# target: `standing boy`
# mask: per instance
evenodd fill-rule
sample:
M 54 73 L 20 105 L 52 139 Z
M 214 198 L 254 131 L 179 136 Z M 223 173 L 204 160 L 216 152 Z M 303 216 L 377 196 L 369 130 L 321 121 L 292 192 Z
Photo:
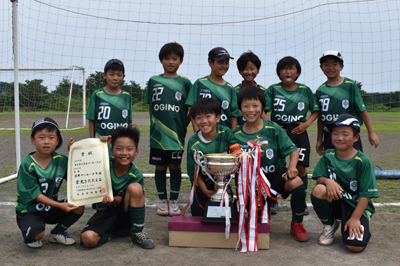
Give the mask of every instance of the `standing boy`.
M 342 223 L 341 230 L 343 242 L 350 251 L 355 252 L 360 252 L 365 249 L 369 241 L 371 234 L 369 230 L 369 221 L 375 210 L 373 203 L 370 199 L 379 197 L 377 186 L 372 164 L 366 155 L 352 146 L 356 143 L 360 137 L 360 123 L 354 116 L 347 114 L 341 114 L 331 123 L 327 123 L 325 129 L 330 132 L 332 141 L 335 148 L 326 150 L 313 172 L 313 179 L 317 179 L 317 184 L 312 193 L 311 198 L 314 209 L 323 225 L 323 231 L 319 239 L 319 244 L 324 245 L 332 245 L 334 234 L 340 224 L 339 219 Z
M 143 175 L 133 162 L 139 152 L 138 147 L 140 133 L 137 128 L 127 127 L 119 127 L 109 136 L 101 136 L 101 140 L 111 145 L 111 154 L 114 156 L 110 158 L 110 171 L 114 198 L 113 200 L 107 195 L 104 196 L 102 202 L 95 205 L 97 212 L 90 218 L 81 234 L 81 243 L 87 247 L 96 247 L 101 245 L 116 237 L 131 235 L 132 242 L 137 244 L 144 249 L 149 249 L 154 248 L 154 242 L 143 232 L 145 217 L 145 201 L 143 187 Z
M 219 102 L 222 109 L 221 112 L 219 124 L 231 128 L 233 131 L 237 126 L 237 117 L 241 116 L 239 109 L 237 107 L 237 103 L 236 94 L 233 90 L 232 85 L 225 81 L 223 77 L 229 69 L 229 59 L 233 59 L 225 49 L 221 47 L 216 47 L 211 50 L 208 55 L 208 62 L 212 72 L 207 76 L 199 79 L 193 84 L 186 102 L 187 105 L 191 106 L 198 98 L 211 98 L 215 99 Z M 197 132 L 199 129 L 193 119 L 192 120 L 193 131 Z
M 344 62 L 342 55 L 336 51 L 326 51 L 320 59 L 320 68 L 327 77 L 327 81 L 318 88 L 316 92 L 316 97 L 320 108 L 321 114 L 318 120 L 318 126 L 316 150 L 319 155 L 323 155 L 324 150 L 335 148 L 330 139 L 331 135 L 328 133 L 323 131 L 324 126 L 328 123 L 332 122 L 335 118 L 341 114 L 350 114 L 354 116 L 360 121 L 360 126 L 364 122 L 368 132 L 368 137 L 370 144 L 375 146 L 375 149 L 379 144 L 379 140 L 374 131 L 373 127 L 357 86 L 356 82 L 350 79 L 340 76 L 340 72 L 343 70 Z M 355 148 L 362 151 L 362 147 L 361 138 L 358 138 L 358 141 L 353 144 Z
M 179 44 L 174 42 L 165 44 L 161 49 L 159 55 L 159 59 L 164 69 L 164 73 L 150 78 L 147 85 L 146 102 L 149 106 L 150 120 L 151 124 L 150 131 L 150 154 L 149 163 L 156 166 L 155 175 L 155 183 L 160 201 L 157 211 L 157 215 L 168 215 L 172 216 L 181 214 L 177 201 L 179 194 L 181 183 L 181 162 L 184 149 L 186 132 L 188 107 L 185 103 L 187 96 L 192 85 L 190 81 L 186 78 L 176 73 L 183 61 L 184 53 L 183 47 Z M 169 204 L 167 200 L 166 175 L 167 168 L 169 168 L 170 174 L 170 193 Z
M 309 165 L 310 155 L 310 144 L 308 134 L 306 130 L 315 120 L 319 114 L 319 109 L 311 89 L 305 85 L 296 82 L 301 73 L 301 66 L 297 59 L 288 56 L 281 59 L 277 65 L 276 72 L 281 82 L 270 86 L 267 90 L 266 105 L 266 110 L 271 112 L 271 121 L 275 122 L 282 127 L 292 141 L 297 147 L 299 151 L 299 159 L 297 164 L 297 168 L 299 176 L 302 180 L 305 186 L 305 193 L 307 192 L 308 180 L 306 169 Z M 308 215 L 309 211 L 306 205 L 304 214 Z M 309 109 L 311 114 L 307 120 L 307 113 Z
M 233 133 L 239 144 L 244 152 L 248 152 L 251 149 L 247 143 L 250 140 L 256 143 L 267 141 L 268 143 L 260 147 L 265 152 L 262 158 L 262 169 L 274 190 L 281 194 L 284 199 L 293 194 L 290 202 L 292 211 L 291 232 L 297 241 L 305 242 L 310 239 L 302 224 L 305 205 L 305 187 L 302 181 L 298 175 L 298 171 L 296 167 L 300 152 L 280 126 L 273 122 L 260 118 L 266 106 L 266 101 L 264 92 L 260 89 L 253 86 L 242 88 L 238 95 L 238 105 L 246 121 L 246 123 L 238 127 Z M 287 155 L 290 159 L 288 168 L 285 167 Z
M 89 133 L 91 138 L 111 135 L 114 129 L 120 126 L 127 127 L 132 123 L 132 97 L 128 92 L 124 91 L 119 88 L 125 76 L 123 63 L 117 59 L 111 59 L 105 64 L 103 76 L 107 84 L 105 87 L 95 90 L 91 96 L 86 118 L 89 120 Z
M 45 232 L 45 224 L 58 224 L 50 233 L 50 243 L 59 243 L 67 246 L 75 244 L 75 240 L 69 237 L 66 230 L 80 218 L 84 211 L 84 206 L 79 207 L 69 203 L 58 200 L 58 192 L 61 186 L 62 182 L 67 176 L 68 159 L 65 155 L 55 152 L 63 145 L 63 138 L 56 122 L 52 118 L 45 117 L 34 122 L 31 131 L 31 141 L 37 150 L 29 154 L 22 162 L 19 168 L 17 182 L 18 198 L 15 206 L 16 210 L 17 222 L 25 242 L 30 248 L 39 248 L 43 246 L 41 240 L 44 236 Z M 74 142 L 71 138 L 68 147 Z
M 196 186 L 195 198 L 191 207 L 192 216 L 203 216 L 205 203 L 216 191 L 213 181 L 209 179 L 207 174 L 200 171 L 196 184 L 194 184 L 195 168 L 196 164 L 193 157 L 195 151 L 200 151 L 204 154 L 217 153 L 228 153 L 228 151 L 234 154 L 240 154 L 241 150 L 234 137 L 230 128 L 220 125 L 221 109 L 220 104 L 216 99 L 201 98 L 193 103 L 189 114 L 199 130 L 189 139 L 187 150 L 187 171 L 191 181 L 192 185 Z
M 249 86 L 254 86 L 258 87 L 264 91 L 265 94 L 266 90 L 263 86 L 259 85 L 255 82 L 255 79 L 259 73 L 261 65 L 261 61 L 258 56 L 253 53 L 250 49 L 249 51 L 242 54 L 237 61 L 237 67 L 240 74 L 243 78 L 243 81 L 234 88 L 236 95 L 239 93 L 242 88 Z M 237 125 L 241 125 L 246 122 L 243 116 L 237 117 Z M 267 119 L 266 113 L 263 113 L 262 118 Z

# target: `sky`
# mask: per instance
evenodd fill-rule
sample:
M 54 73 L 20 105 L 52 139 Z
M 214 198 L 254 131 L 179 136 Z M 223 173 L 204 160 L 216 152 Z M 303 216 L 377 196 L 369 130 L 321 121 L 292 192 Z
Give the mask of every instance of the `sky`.
M 236 66 L 236 61 L 242 52 L 251 50 L 261 58 L 262 65 L 256 82 L 266 87 L 279 81 L 276 72 L 276 64 L 283 56 L 292 56 L 298 59 L 303 69 L 298 82 L 308 85 L 314 92 L 326 79 L 319 67 L 319 58 L 326 50 L 337 50 L 342 53 L 345 66 L 341 75 L 363 82 L 363 89 L 368 92 L 387 92 L 399 90 L 400 80 L 400 2 L 392 0 L 355 0 L 351 1 L 305 0 L 272 1 L 252 0 L 149 0 L 145 1 L 131 0 L 112 1 L 44 0 L 25 0 L 18 2 L 18 30 L 19 68 L 56 68 L 78 66 L 86 68 L 87 75 L 96 71 L 103 71 L 104 64 L 111 58 L 118 58 L 124 62 L 126 70 L 126 82 L 132 80 L 144 87 L 149 77 L 164 72 L 157 56 L 160 49 L 167 42 L 176 41 L 183 45 L 185 52 L 184 61 L 177 73 L 193 81 L 209 74 L 210 70 L 207 60 L 208 51 L 217 46 L 224 46 L 235 59 L 230 61 L 230 69 L 224 78 L 234 86 L 242 81 Z M 12 2 L 0 1 L 0 68 L 13 68 L 12 39 Z M 52 90 L 61 78 L 72 74 L 68 71 L 45 75 L 41 72 L 25 72 L 21 71 L 19 81 L 41 77 Z M 0 81 L 13 82 L 13 74 L 9 71 L 0 71 Z M 78 71 L 74 73 L 76 83 L 82 82 L 82 74 Z

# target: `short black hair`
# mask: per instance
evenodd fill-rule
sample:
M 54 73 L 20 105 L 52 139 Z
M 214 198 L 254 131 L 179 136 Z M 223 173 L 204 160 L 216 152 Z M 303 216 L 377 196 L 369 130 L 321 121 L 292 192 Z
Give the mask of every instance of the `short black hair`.
M 216 99 L 208 98 L 200 98 L 194 102 L 190 109 L 190 117 L 194 119 L 197 115 L 202 114 L 206 114 L 213 113 L 217 116 L 221 114 L 221 105 Z
M 266 106 L 266 97 L 264 91 L 258 87 L 254 86 L 247 86 L 243 88 L 242 88 L 238 94 L 237 98 L 237 102 L 239 110 L 241 110 L 241 105 L 243 100 L 258 100 L 260 101 L 262 106 L 262 110 L 265 110 Z
M 60 140 L 61 138 L 61 134 L 59 130 L 55 125 L 48 123 L 43 123 L 34 127 L 34 128 L 31 132 L 31 137 L 34 138 L 35 134 L 39 131 L 46 130 L 47 132 L 51 132 L 55 131 L 57 132 L 57 136 Z
M 111 137 L 111 141 L 112 147 L 113 147 L 117 139 L 123 137 L 127 137 L 131 139 L 134 143 L 135 147 L 138 148 L 139 141 L 140 135 L 140 131 L 136 127 L 128 126 L 127 128 L 120 126 L 119 126 L 112 132 Z
M 331 55 L 333 56 L 328 56 L 330 55 L 326 56 L 320 59 L 320 66 L 322 66 L 322 65 L 327 58 L 332 58 L 339 62 L 342 67 L 344 63 L 344 61 L 335 56 Z
M 249 50 L 246 52 L 242 53 L 238 60 L 237 61 L 237 67 L 239 71 L 243 71 L 245 68 L 248 62 L 252 62 L 256 67 L 259 70 L 261 66 L 261 61 L 258 56 L 253 53 L 253 52 Z
M 124 75 L 125 73 L 125 71 L 124 66 L 119 63 L 115 63 L 117 62 L 106 65 L 104 69 L 104 73 L 106 73 L 110 70 L 118 71 L 122 71 Z
M 161 62 L 163 58 L 165 58 L 173 53 L 174 53 L 179 56 L 179 57 L 182 62 L 184 55 L 184 51 L 183 46 L 176 42 L 171 42 L 166 44 L 161 48 L 161 49 L 159 53 L 159 59 Z
M 280 71 L 287 68 L 288 67 L 296 66 L 297 70 L 297 72 L 299 75 L 300 77 L 301 71 L 301 66 L 299 62 L 296 58 L 290 56 L 286 56 L 280 60 L 279 61 L 277 65 L 276 72 L 279 78 L 281 79 L 280 76 Z M 294 80 L 297 80 L 298 76 L 297 78 Z

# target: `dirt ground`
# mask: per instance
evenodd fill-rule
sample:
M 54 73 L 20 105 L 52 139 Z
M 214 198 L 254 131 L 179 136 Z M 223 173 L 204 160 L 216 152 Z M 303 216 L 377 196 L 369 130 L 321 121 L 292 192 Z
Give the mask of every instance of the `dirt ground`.
M 24 245 L 22 237 L 15 220 L 15 211 L 13 205 L 16 198 L 16 182 L 12 181 L 0 185 L 0 210 L 2 214 L 0 218 L 0 251 L 2 255 L 0 265 L 55 265 L 56 263 L 64 265 L 186 265 L 196 264 L 200 265 L 221 264 L 237 265 L 241 264 L 294 265 L 399 265 L 400 255 L 400 231 L 398 226 L 400 222 L 400 208 L 393 206 L 377 207 L 377 211 L 372 219 L 371 226 L 372 238 L 366 250 L 360 254 L 353 254 L 347 251 L 345 247 L 341 242 L 341 235 L 338 231 L 335 236 L 335 242 L 332 246 L 324 247 L 317 244 L 322 227 L 310 205 L 310 215 L 305 217 L 304 225 L 310 236 L 310 241 L 304 243 L 296 242 L 289 233 L 290 213 L 287 201 L 280 203 L 279 213 L 271 218 L 270 250 L 263 250 L 256 253 L 243 254 L 230 249 L 186 248 L 168 247 L 168 222 L 170 218 L 157 216 L 155 208 L 146 207 L 146 231 L 155 242 L 156 246 L 154 250 L 143 250 L 136 246 L 130 245 L 130 238 L 120 238 L 92 250 L 82 247 L 79 244 L 69 247 L 48 243 L 48 233 L 54 226 L 47 226 L 44 241 L 44 246 L 38 250 L 33 250 Z M 400 135 L 379 135 L 381 142 L 379 149 L 374 149 L 367 145 L 367 139 L 363 136 L 365 152 L 375 164 L 395 165 L 399 169 L 399 161 L 397 157 L 400 150 Z M 139 147 L 140 151 L 135 163 L 143 173 L 149 173 L 154 171 L 153 167 L 148 165 L 148 132 L 143 131 Z M 68 230 L 70 236 L 77 240 L 84 225 L 94 212 L 91 208 L 87 207 L 82 218 Z M 146 178 L 145 183 L 146 206 L 153 206 L 157 199 L 153 178 Z M 189 195 L 189 180 L 183 180 L 180 198 L 180 204 L 187 202 Z M 3 151 L 9 151 L 14 149 L 13 135 L 1 137 L 6 139 L 0 142 Z M 399 202 L 398 193 L 399 180 L 394 180 L 394 189 L 390 190 L 393 195 L 389 200 L 380 203 Z M 134 114 L 134 124 L 141 125 L 148 125 L 148 114 Z M 32 149 L 28 135 L 22 136 L 23 158 Z M 66 131 L 63 133 L 65 140 L 72 136 L 76 141 L 87 137 L 88 133 L 71 134 Z M 320 158 L 314 151 L 311 157 L 310 172 Z M 1 163 L 14 160 L 11 156 L 4 156 L 5 152 L 0 154 Z M 315 146 L 316 132 L 309 132 L 311 143 Z M 60 193 L 60 198 L 66 198 L 65 186 Z M 61 153 L 67 153 L 66 146 L 61 149 Z M 183 173 L 185 173 L 185 163 L 183 163 Z M 311 181 L 309 187 L 314 186 Z M 191 136 L 190 130 L 187 139 Z

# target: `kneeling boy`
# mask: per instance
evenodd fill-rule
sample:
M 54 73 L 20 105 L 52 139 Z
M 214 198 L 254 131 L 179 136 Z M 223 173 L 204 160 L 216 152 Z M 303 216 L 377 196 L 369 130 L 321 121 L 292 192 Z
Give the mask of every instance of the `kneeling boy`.
M 133 163 L 134 160 L 138 154 L 138 145 L 140 133 L 138 129 L 130 127 L 126 128 L 122 127 L 118 127 L 110 136 L 103 136 L 99 138 L 105 142 L 111 142 L 111 152 L 114 157 L 110 157 L 110 168 L 114 201 L 108 195 L 104 196 L 102 202 L 96 204 L 97 212 L 90 218 L 81 234 L 81 240 L 82 244 L 88 247 L 94 247 L 99 246 L 116 237 L 131 235 L 132 242 L 136 243 L 143 248 L 148 249 L 154 248 L 154 242 L 143 232 L 145 216 L 145 201 L 143 187 L 143 175 Z
M 217 100 L 208 98 L 200 98 L 194 102 L 191 108 L 190 113 L 191 118 L 199 129 L 190 139 L 188 143 L 187 170 L 190 179 L 196 190 L 195 198 L 191 207 L 192 216 L 203 216 L 205 203 L 216 191 L 213 181 L 209 179 L 205 173 L 200 172 L 197 180 L 197 184 L 193 184 L 194 182 L 195 170 L 194 151 L 201 151 L 205 154 L 218 153 L 226 153 L 229 151 L 233 154 L 240 154 L 241 150 L 233 136 L 231 129 L 227 127 L 219 125 L 221 113 L 221 106 Z
M 271 121 L 262 119 L 261 117 L 266 106 L 266 100 L 264 92 L 259 87 L 249 86 L 242 89 L 238 95 L 238 106 L 247 122 L 240 126 L 234 131 L 234 135 L 243 151 L 248 151 L 251 147 L 246 143 L 250 140 L 256 143 L 267 140 L 267 144 L 260 147 L 265 152 L 262 158 L 262 168 L 273 189 L 281 194 L 283 198 L 287 198 L 292 193 L 291 204 L 292 213 L 291 232 L 297 241 L 305 242 L 309 240 L 309 236 L 304 228 L 302 223 L 305 206 L 305 187 L 302 180 L 298 175 L 298 171 L 296 167 L 299 156 L 299 152 L 297 148 L 279 125 Z M 287 155 L 290 159 L 288 168 L 285 168 Z
M 342 220 L 341 230 L 343 242 L 350 251 L 355 252 L 360 252 L 365 249 L 370 239 L 369 222 L 372 215 L 375 211 L 371 198 L 375 198 L 379 197 L 376 181 L 372 165 L 368 157 L 360 151 L 355 149 L 353 145 L 360 137 L 360 123 L 354 116 L 347 114 L 341 114 L 332 123 L 328 123 L 325 129 L 331 133 L 332 143 L 336 148 L 326 150 L 314 170 L 313 179 L 317 179 L 317 184 L 312 193 L 311 198 L 315 211 L 323 224 L 323 232 L 319 239 L 319 244 L 324 245 L 332 245 L 334 234 L 338 228 L 340 223 L 336 219 Z
M 17 222 L 25 242 L 30 248 L 39 248 L 43 246 L 41 240 L 44 236 L 45 232 L 45 224 L 58 224 L 50 233 L 50 242 L 55 243 L 60 243 L 67 246 L 75 244 L 75 240 L 69 237 L 66 230 L 80 218 L 84 211 L 84 206 L 79 207 L 66 202 L 58 201 L 58 192 L 61 186 L 63 179 L 67 177 L 68 158 L 64 155 L 55 151 L 61 147 L 63 143 L 63 138 L 56 122 L 52 118 L 45 117 L 34 122 L 31 131 L 31 141 L 37 150 L 29 154 L 22 162 L 19 168 L 17 182 L 18 198 L 15 206 L 16 210 Z M 68 146 L 72 145 L 73 141 L 71 138 Z

